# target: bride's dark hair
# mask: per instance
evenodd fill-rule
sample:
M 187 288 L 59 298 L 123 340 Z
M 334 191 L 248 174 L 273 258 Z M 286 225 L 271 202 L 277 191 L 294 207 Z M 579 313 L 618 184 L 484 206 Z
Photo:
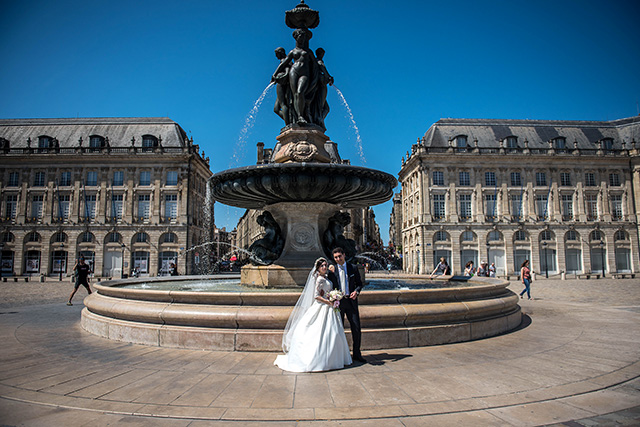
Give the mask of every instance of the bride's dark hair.
M 314 268 L 317 271 L 322 264 L 325 263 L 329 264 L 328 263 L 327 259 L 320 257 L 315 261 Z

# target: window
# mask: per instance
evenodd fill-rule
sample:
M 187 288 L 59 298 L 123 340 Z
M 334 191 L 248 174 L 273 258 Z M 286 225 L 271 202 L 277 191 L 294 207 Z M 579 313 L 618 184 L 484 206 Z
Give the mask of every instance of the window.
M 94 194 L 90 195 L 85 195 L 85 210 L 84 215 L 86 218 L 95 219 L 96 217 L 96 206 L 97 196 Z
M 38 148 L 48 148 L 52 147 L 52 138 L 47 136 L 40 136 L 38 139 Z
M 521 176 L 520 172 L 511 172 L 510 176 L 511 178 L 511 185 L 514 186 L 521 186 L 522 184 Z
M 174 233 L 170 233 L 165 233 L 163 236 L 162 242 L 165 243 L 176 243 L 177 241 L 177 235 Z
M 471 241 L 469 242 L 473 242 L 475 240 L 475 236 L 473 232 L 469 230 L 467 230 L 463 232 L 461 236 L 461 241 L 466 242 Z
M 60 186 L 70 186 L 71 184 L 71 172 L 67 171 L 68 172 L 63 172 L 61 173 L 60 182 Z
M 69 218 L 70 210 L 70 195 L 59 195 L 58 198 L 58 217 L 61 219 L 67 219 Z
M 157 146 L 157 138 L 151 135 L 144 135 L 142 141 L 143 152 L 144 151 L 150 151 L 152 148 Z
M 133 253 L 133 264 L 134 269 L 136 269 L 141 273 L 145 274 L 149 272 L 148 270 L 149 262 L 149 252 L 141 251 L 137 251 Z
M 508 149 L 514 149 L 518 147 L 517 142 L 517 137 L 513 136 L 511 136 L 506 138 L 506 145 Z
M 94 240 L 94 236 L 91 232 L 87 231 L 85 232 L 83 232 L 80 237 L 80 242 L 87 243 L 92 243 Z
M 470 184 L 470 176 L 469 172 L 465 171 L 461 171 L 460 173 L 459 171 L 459 185 L 462 186 L 469 186 Z
M 433 174 L 433 185 L 439 186 L 443 186 L 444 184 L 444 175 L 442 171 L 434 171 Z
M 165 197 L 165 218 L 169 219 L 173 219 L 177 218 L 177 212 L 178 208 L 177 195 L 175 194 L 166 194 Z
M 146 243 L 149 241 L 149 237 L 147 233 L 141 232 L 140 232 L 136 234 L 136 242 L 139 243 Z
M 527 235 L 523 230 L 517 230 L 514 234 L 514 240 L 517 241 L 526 241 L 528 240 Z
M 44 196 L 42 195 L 34 195 L 33 197 L 32 195 L 31 212 L 31 218 L 33 219 L 37 219 L 42 218 L 43 210 L 43 206 Z
M 138 217 L 141 219 L 149 219 L 150 215 L 150 195 L 146 194 L 147 195 L 138 195 Z
M 86 185 L 89 186 L 97 186 L 97 172 L 95 171 L 88 171 L 87 174 Z
M 616 187 L 621 185 L 620 179 L 620 175 L 616 173 L 613 173 L 609 174 L 609 182 L 610 186 L 614 186 Z
M 570 173 L 566 173 L 564 172 L 560 174 L 561 186 L 571 186 L 571 177 Z
M 548 197 L 545 193 L 545 195 L 536 195 L 535 203 L 538 220 L 542 220 L 547 219 L 547 209 L 548 205 L 547 201 Z
M 151 172 L 149 171 L 141 171 L 140 174 L 139 181 L 139 185 L 142 186 L 147 186 L 151 184 Z
M 575 230 L 569 230 L 566 234 L 566 240 L 569 241 L 578 241 L 578 236 Z
M 562 214 L 563 220 L 569 220 L 573 219 L 573 195 L 569 195 L 563 194 L 562 196 L 561 194 L 562 210 Z
M 621 220 L 623 215 L 622 208 L 622 196 L 620 195 L 610 195 L 612 220 L 617 220 L 615 221 Z
M 108 243 L 120 243 L 121 241 L 121 236 L 119 233 L 115 232 L 110 232 L 106 239 L 107 244 Z
M 540 240 L 543 241 L 551 241 L 553 240 L 553 236 L 550 230 L 543 230 L 540 234 Z
M 595 174 L 593 173 L 585 173 L 585 186 L 592 187 L 596 186 Z
M 590 240 L 593 241 L 602 241 L 603 239 L 600 230 L 594 230 L 590 235 Z
M 496 177 L 495 172 L 485 172 L 485 186 L 496 186 Z
M 60 243 L 66 242 L 66 234 L 62 232 L 57 232 L 54 236 L 53 242 Z
M 605 151 L 609 152 L 613 151 L 613 139 L 607 138 L 602 140 L 602 146 Z
M 434 218 L 439 219 L 444 218 L 445 214 L 445 195 L 443 194 L 434 194 L 433 197 L 433 206 Z
M 45 185 L 45 172 L 36 172 L 34 175 L 34 186 L 37 187 L 44 187 Z
M 447 241 L 449 240 L 448 235 L 445 231 L 437 231 L 435 234 L 434 241 Z
M 99 148 L 103 147 L 104 143 L 104 139 L 103 137 L 94 135 L 95 136 L 90 136 L 90 148 Z
M 486 217 L 491 218 L 495 218 L 496 216 L 496 194 L 485 194 L 485 213 Z
M 517 219 L 521 219 L 522 217 L 522 194 L 513 194 L 510 196 L 511 206 L 511 212 L 513 217 Z
M 5 232 L 0 235 L 0 242 L 7 243 L 13 242 L 14 241 L 14 237 L 12 233 L 10 232 Z
M 472 215 L 471 206 L 471 200 L 472 196 L 469 194 L 462 194 L 459 196 L 460 202 L 460 215 L 461 219 L 470 219 Z
M 176 171 L 167 171 L 166 185 L 170 186 L 174 186 L 178 184 L 178 172 Z
M 465 152 L 467 148 L 467 137 L 462 135 L 457 137 L 456 138 L 456 147 L 458 152 Z
M 618 230 L 614 235 L 614 241 L 624 241 L 629 240 L 628 235 L 624 230 Z
M 542 172 L 536 172 L 536 186 L 545 186 L 547 185 L 546 180 L 546 173 Z
M 11 172 L 10 171 L 9 176 L 8 186 L 13 187 L 17 187 L 19 184 L 19 173 L 17 172 Z
M 585 195 L 585 208 L 587 216 L 587 220 L 597 220 L 598 215 L 597 206 L 597 195 Z
M 123 195 L 121 194 L 113 194 L 112 197 L 112 210 L 111 214 L 113 219 L 122 220 L 123 214 Z
M 488 233 L 488 241 L 500 241 L 502 240 L 502 236 L 500 232 L 496 230 L 492 230 L 492 231 Z
M 114 171 L 113 177 L 113 181 L 112 185 L 115 186 L 122 186 L 124 183 L 124 171 Z
M 40 242 L 40 234 L 34 231 L 28 234 L 26 240 L 29 242 Z
M 5 208 L 5 217 L 11 219 L 15 219 L 17 211 L 17 206 L 18 196 L 16 195 L 7 195 L 6 197 Z
M 553 142 L 555 148 L 559 150 L 566 150 L 566 139 L 564 138 L 555 138 Z

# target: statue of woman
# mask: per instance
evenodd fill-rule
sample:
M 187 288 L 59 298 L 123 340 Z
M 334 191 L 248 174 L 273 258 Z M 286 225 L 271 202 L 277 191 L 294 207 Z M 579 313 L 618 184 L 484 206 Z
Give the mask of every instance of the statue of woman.
M 317 89 L 318 73 L 318 65 L 314 54 L 309 48 L 309 40 L 312 36 L 312 32 L 307 29 L 297 29 L 293 32 L 293 36 L 296 41 L 296 46 L 282 61 L 274 73 L 272 80 L 275 80 L 279 74 L 283 72 L 289 63 L 293 60 L 293 64 L 289 70 L 289 84 L 293 99 L 293 107 L 295 114 L 295 121 L 299 124 L 314 123 L 310 116 L 309 105 L 312 100 Z
M 287 56 L 283 47 L 278 47 L 275 51 L 276 57 L 280 60 L 280 64 L 284 64 L 284 69 L 279 73 L 272 77 L 272 82 L 276 83 L 276 90 L 277 96 L 273 111 L 284 120 L 286 125 L 290 125 L 293 121 L 291 110 L 292 98 L 289 83 L 289 72 L 291 65 L 291 59 L 287 60 Z
M 328 72 L 324 63 L 323 59 L 325 52 L 323 48 L 318 48 L 316 51 L 316 56 L 318 65 L 319 75 L 318 87 L 315 98 L 313 115 L 314 117 L 314 121 L 324 129 L 325 129 L 324 120 L 328 114 L 330 109 L 326 100 L 327 96 L 327 85 L 333 85 L 334 79 Z

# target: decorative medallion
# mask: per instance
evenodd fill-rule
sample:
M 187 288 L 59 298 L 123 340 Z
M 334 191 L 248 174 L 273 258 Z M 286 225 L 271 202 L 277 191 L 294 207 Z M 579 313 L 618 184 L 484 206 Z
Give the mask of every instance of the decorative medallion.
M 291 146 L 291 158 L 295 161 L 302 162 L 312 161 L 318 152 L 318 150 L 316 146 L 306 141 L 299 141 Z
M 315 231 L 313 227 L 307 224 L 299 224 L 294 228 L 293 233 L 292 245 L 295 249 L 302 250 L 307 250 L 311 249 L 315 241 L 314 237 Z

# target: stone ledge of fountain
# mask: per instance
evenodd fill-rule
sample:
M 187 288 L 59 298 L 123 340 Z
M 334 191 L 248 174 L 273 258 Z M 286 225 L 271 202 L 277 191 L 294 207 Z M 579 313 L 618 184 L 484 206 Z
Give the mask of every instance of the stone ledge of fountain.
M 82 327 L 89 332 L 109 339 L 142 344 L 182 348 L 236 351 L 280 351 L 282 332 L 299 292 L 272 291 L 222 292 L 164 291 L 122 288 L 123 284 L 150 282 L 144 278 L 125 281 L 114 281 L 95 286 L 96 291 L 85 299 L 85 308 L 82 313 Z M 442 289 L 400 290 L 363 292 L 360 297 L 360 314 L 363 327 L 363 348 L 367 350 L 432 345 L 472 340 L 507 332 L 519 326 L 522 316 L 516 295 L 507 289 L 509 282 L 493 279 L 470 280 L 472 286 Z M 174 277 L 157 281 L 185 281 L 194 278 Z M 347 335 L 350 340 L 350 332 L 347 327 Z

